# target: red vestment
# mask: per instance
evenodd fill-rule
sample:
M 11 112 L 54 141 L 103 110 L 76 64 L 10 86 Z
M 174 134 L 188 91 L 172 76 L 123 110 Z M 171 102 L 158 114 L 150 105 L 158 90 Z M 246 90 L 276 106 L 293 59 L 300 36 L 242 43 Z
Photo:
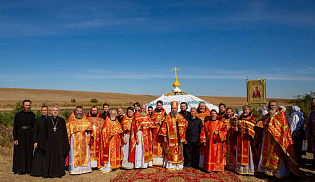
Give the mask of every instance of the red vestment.
M 237 118 L 234 114 L 230 117 L 232 118 L 228 118 L 222 117 L 221 120 L 226 126 L 227 128 L 227 132 L 226 139 L 223 144 L 224 146 L 224 162 L 225 166 L 234 166 L 235 160 L 235 156 L 236 150 L 235 152 L 236 142 L 236 134 L 234 137 L 235 131 L 235 129 L 234 129 L 237 123 Z M 224 116 L 226 116 L 225 114 Z
M 208 107 L 206 105 L 206 108 L 204 112 L 200 112 L 200 110 L 198 106 L 196 116 L 200 119 L 202 120 L 202 124 L 204 127 L 204 123 L 209 120 L 210 120 L 210 111 Z M 201 145 L 199 147 L 199 154 L 201 155 L 205 155 L 206 151 L 206 150 L 205 146 Z
M 300 174 L 299 168 L 292 138 L 288 123 L 285 116 L 283 109 L 276 111 L 276 114 L 271 116 L 269 113 L 262 118 L 258 121 L 255 127 L 255 133 L 256 131 L 255 139 L 256 145 L 255 150 L 258 156 L 260 156 L 262 150 L 262 156 L 261 167 L 270 171 L 275 171 L 279 172 L 281 168 L 282 161 L 285 160 L 287 166 L 290 171 L 296 175 Z M 265 129 L 264 143 L 262 144 L 261 129 Z M 267 173 L 271 176 L 272 174 Z
M 82 119 L 76 119 L 75 116 L 75 111 L 74 111 L 67 120 L 66 125 L 69 142 L 70 146 L 71 144 L 71 136 L 72 134 L 75 141 L 74 146 L 74 166 L 76 167 L 87 166 L 87 145 L 86 141 L 90 141 L 90 134 L 86 135 L 87 130 L 88 131 L 92 131 L 92 128 L 90 123 L 84 114 L 83 115 Z M 68 162 L 67 160 L 66 163 Z
M 157 134 L 160 132 L 160 128 L 164 121 L 166 116 L 166 112 L 164 108 L 161 109 L 163 110 L 159 113 L 157 113 L 156 108 L 153 112 L 151 116 L 151 119 L 154 124 L 155 124 L 155 128 L 152 129 L 153 149 L 153 157 L 164 157 L 164 156 L 163 137 Z M 163 165 L 161 164 L 152 164 L 155 165 Z
M 96 117 L 93 117 L 91 114 L 91 109 L 86 116 L 89 121 L 90 121 L 92 128 L 92 134 L 91 132 L 92 139 L 91 139 L 92 141 L 90 145 L 90 160 L 93 161 L 97 161 L 99 158 L 100 149 L 101 141 L 101 131 L 104 123 L 104 119 L 98 110 Z
M 139 112 L 138 112 L 134 114 L 134 118 L 131 126 L 130 141 L 130 148 L 129 161 L 133 163 L 135 163 L 135 155 L 136 141 L 138 140 L 142 140 L 144 156 L 144 160 L 146 164 L 147 163 L 151 161 L 153 161 L 152 150 L 152 141 L 151 139 L 152 137 L 150 133 L 150 128 L 156 127 L 155 126 L 151 119 L 149 115 L 147 113 L 145 116 L 141 116 Z M 142 138 L 138 138 L 137 132 L 139 131 L 143 132 L 142 133 Z
M 209 120 L 211 121 L 207 121 L 201 131 L 200 136 L 200 142 L 202 143 L 206 142 L 206 147 L 205 166 L 205 170 L 209 172 L 214 171 L 224 171 L 224 158 L 223 147 L 223 143 L 226 139 L 227 130 L 226 125 L 222 122 L 218 120 L 213 121 Z M 214 132 L 218 129 L 219 134 L 215 136 Z
M 174 165 L 179 165 L 183 164 L 182 144 L 181 143 L 185 141 L 185 134 L 188 124 L 187 120 L 180 114 L 177 114 L 176 117 L 171 116 L 171 112 L 166 116 L 165 120 L 162 125 L 160 130 L 159 135 L 163 137 L 167 137 L 167 143 L 165 151 L 166 153 L 165 160 L 166 158 L 167 162 L 171 163 Z
M 121 149 L 121 140 L 124 139 L 123 130 L 121 125 L 117 119 L 115 117 L 115 121 L 111 121 L 110 117 L 106 117 L 102 130 L 101 139 L 101 143 L 100 158 L 98 162 L 98 168 L 100 168 L 105 165 L 103 164 L 105 163 L 109 163 L 110 161 L 110 165 L 111 169 L 119 168 L 121 165 L 121 159 L 123 158 L 123 154 Z M 109 149 L 110 151 L 110 158 L 109 155 Z
M 250 145 L 252 142 L 255 136 L 255 131 L 254 129 L 256 122 L 254 115 L 251 111 L 248 116 L 244 116 L 244 114 L 241 115 L 238 119 L 237 125 L 238 129 L 237 142 L 237 155 L 236 162 L 238 165 L 249 166 L 249 160 Z M 238 173 L 243 173 L 240 171 L 238 171 Z M 252 155 L 250 156 L 253 156 L 253 152 Z

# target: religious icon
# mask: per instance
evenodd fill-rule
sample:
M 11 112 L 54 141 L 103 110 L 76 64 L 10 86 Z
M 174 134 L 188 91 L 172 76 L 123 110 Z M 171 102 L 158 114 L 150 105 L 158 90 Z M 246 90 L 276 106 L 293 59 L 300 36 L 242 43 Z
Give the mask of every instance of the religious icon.
M 257 87 L 256 85 L 252 95 L 253 98 L 261 98 L 261 94 L 260 93 L 258 85 Z
M 252 109 L 259 110 L 262 106 L 266 105 L 266 79 L 252 80 L 248 80 L 247 78 L 247 97 L 248 105 L 252 107 Z

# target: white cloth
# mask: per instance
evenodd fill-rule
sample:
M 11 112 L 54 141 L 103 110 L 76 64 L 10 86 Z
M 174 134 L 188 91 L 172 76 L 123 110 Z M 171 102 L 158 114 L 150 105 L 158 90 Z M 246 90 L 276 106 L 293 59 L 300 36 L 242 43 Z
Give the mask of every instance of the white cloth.
M 145 163 L 144 156 L 142 140 L 142 132 L 139 130 L 137 133 L 139 140 L 139 144 L 135 146 L 135 162 L 134 167 L 137 168 L 143 168 L 152 167 L 152 161 L 151 161 L 147 163 Z
M 295 132 L 298 123 L 299 121 L 299 116 L 297 114 L 293 114 L 292 117 L 290 129 L 291 133 L 291 136 L 294 130 Z
M 88 173 L 92 171 L 90 160 L 90 148 L 89 144 L 88 137 L 89 132 L 85 132 L 87 140 L 86 142 L 87 144 L 87 166 L 75 167 L 74 164 L 74 148 L 75 138 L 74 138 L 72 133 L 71 137 L 71 140 L 69 156 L 69 174 L 81 174 Z
M 101 172 L 108 173 L 112 171 L 110 163 L 111 154 L 110 156 L 110 151 L 109 149 L 108 163 L 105 163 L 104 161 L 104 166 L 99 169 Z M 109 147 L 110 149 L 110 146 Z
M 126 140 L 127 140 L 127 144 L 124 144 L 123 147 L 123 156 L 122 165 L 121 163 L 122 168 L 130 169 L 134 167 L 134 164 L 129 161 L 130 145 L 130 134 L 126 134 L 124 135 Z

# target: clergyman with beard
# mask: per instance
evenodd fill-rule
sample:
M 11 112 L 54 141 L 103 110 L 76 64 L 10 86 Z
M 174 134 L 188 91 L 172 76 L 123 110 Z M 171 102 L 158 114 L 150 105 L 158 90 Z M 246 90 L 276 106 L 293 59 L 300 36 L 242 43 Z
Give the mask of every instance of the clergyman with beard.
M 277 101 L 271 100 L 268 105 L 268 114 L 267 114 L 259 120 L 255 126 L 255 138 L 253 141 L 254 147 L 256 152 L 259 156 L 258 169 L 259 172 L 263 172 L 269 175 L 274 176 L 278 178 L 284 178 L 290 175 L 291 172 L 296 175 L 300 174 L 297 157 L 294 150 L 294 146 L 290 130 L 285 115 L 284 110 L 278 107 Z
M 13 131 L 14 144 L 13 165 L 13 171 L 16 175 L 16 173 L 21 174 L 29 173 L 31 169 L 32 158 L 33 154 L 33 149 L 34 145 L 33 140 L 33 128 L 35 121 L 35 114 L 30 110 L 31 106 L 31 101 L 29 100 L 25 100 L 22 102 L 22 106 L 23 110 L 19 112 L 15 115 Z

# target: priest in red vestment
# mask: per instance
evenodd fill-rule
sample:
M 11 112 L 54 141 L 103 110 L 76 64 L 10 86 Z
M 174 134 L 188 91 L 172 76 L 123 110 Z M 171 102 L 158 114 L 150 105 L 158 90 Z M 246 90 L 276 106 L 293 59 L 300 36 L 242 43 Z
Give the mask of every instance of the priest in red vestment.
M 90 121 L 92 128 L 91 139 L 92 141 L 90 147 L 90 154 L 91 166 L 92 168 L 96 168 L 98 163 L 100 149 L 101 139 L 101 130 L 103 126 L 104 122 L 104 119 L 101 113 L 99 112 L 97 107 L 96 106 L 92 106 L 90 111 L 88 112 L 86 116 L 89 121 Z
M 110 110 L 110 116 L 106 118 L 102 129 L 101 138 L 101 144 L 100 157 L 98 163 L 98 167 L 101 172 L 107 173 L 113 170 L 114 169 L 120 168 L 121 164 L 121 160 L 123 157 L 122 153 L 121 148 L 122 143 L 126 144 L 127 142 L 124 136 L 124 133 L 121 125 L 117 119 L 116 116 L 118 111 L 114 110 Z
M 165 119 L 161 127 L 159 134 L 160 135 L 164 137 L 164 143 L 166 144 L 165 153 L 166 153 L 164 162 L 163 166 L 167 168 L 167 169 L 180 170 L 183 168 L 183 153 L 182 144 L 185 140 L 185 134 L 188 124 L 187 120 L 180 114 L 178 114 L 178 107 L 179 103 L 176 101 L 172 101 L 171 104 L 171 113 L 168 114 Z
M 236 145 L 236 140 L 237 132 L 236 134 L 235 129 L 237 122 L 237 118 L 232 111 L 232 109 L 227 107 L 226 112 L 221 119 L 221 121 L 225 124 L 227 128 L 227 132 L 226 139 L 224 142 L 224 158 L 225 168 L 228 169 L 235 169 L 235 159 L 236 149 L 235 151 Z
M 201 131 L 200 137 L 200 141 L 206 147 L 205 166 L 205 170 L 209 172 L 216 171 L 224 171 L 224 158 L 223 143 L 226 139 L 227 130 L 226 126 L 222 121 L 218 120 L 217 119 L 217 111 L 213 109 L 212 109 L 210 115 L 211 113 L 211 120 L 207 121 Z
M 131 126 L 130 141 L 130 148 L 129 161 L 133 163 L 134 163 L 135 168 L 143 168 L 152 167 L 153 156 L 152 155 L 152 137 L 151 132 L 152 130 L 155 126 L 150 117 L 146 112 L 146 106 L 144 105 L 140 107 L 140 111 L 135 113 L 133 122 Z
M 242 115 L 238 118 L 237 127 L 236 126 L 235 130 L 237 133 L 236 154 L 236 166 L 235 170 L 237 173 L 242 174 L 254 175 L 254 151 L 252 148 L 252 144 L 255 134 L 254 127 L 256 123 L 256 121 L 254 115 L 251 111 L 249 106 L 248 105 L 244 105 L 243 107 L 243 111 Z
M 162 166 L 163 166 L 164 155 L 165 155 L 163 144 L 163 137 L 157 134 L 160 132 L 160 128 L 164 121 L 166 116 L 167 115 L 165 110 L 163 107 L 163 103 L 160 99 L 159 101 L 158 99 L 156 107 L 151 116 L 152 121 L 155 125 L 155 128 L 152 129 L 153 141 L 153 159 L 154 157 L 153 165 Z
M 202 125 L 204 126 L 205 122 L 210 119 L 210 111 L 208 107 L 206 106 L 204 102 L 200 102 L 198 108 L 197 107 L 197 112 L 196 116 L 202 121 Z M 200 145 L 199 148 L 199 168 L 203 169 L 205 166 L 205 155 L 206 149 L 204 145 Z
M 278 178 L 283 178 L 289 176 L 290 172 L 296 175 L 300 175 L 299 166 L 297 161 L 297 157 L 294 150 L 294 146 L 290 130 L 283 109 L 279 109 L 277 101 L 271 100 L 268 105 L 268 114 L 261 118 L 257 123 L 255 127 L 255 131 L 256 133 L 254 143 L 255 141 L 255 150 L 258 156 L 259 156 L 258 171 L 263 172 L 268 175 L 272 176 L 276 176 Z

